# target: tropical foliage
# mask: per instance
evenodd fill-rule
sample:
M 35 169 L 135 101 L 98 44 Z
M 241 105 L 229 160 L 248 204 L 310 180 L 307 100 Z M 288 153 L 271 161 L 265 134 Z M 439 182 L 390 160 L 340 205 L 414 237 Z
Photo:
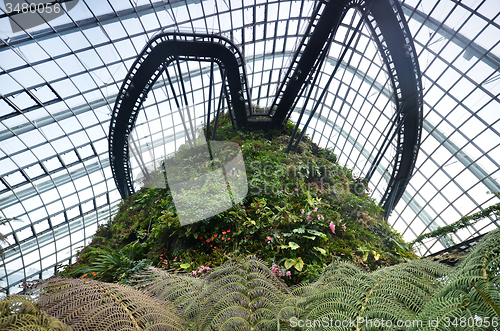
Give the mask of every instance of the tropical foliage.
M 37 298 L 37 305 L 25 297 L 16 296 L 8 297 L 0 303 L 1 313 L 0 325 L 2 330 L 23 330 L 24 325 L 40 325 L 39 330 L 113 330 L 313 330 L 497 330 L 500 316 L 499 268 L 500 258 L 500 230 L 495 230 L 479 242 L 467 258 L 454 268 L 426 260 L 416 260 L 385 267 L 369 272 L 352 263 L 339 260 L 329 265 L 315 282 L 288 287 L 269 266 L 257 258 L 233 259 L 201 276 L 175 273 L 152 267 L 131 277 L 133 286 L 106 283 L 93 280 L 56 278 L 38 283 L 31 294 Z
M 63 268 L 57 277 L 37 282 L 26 288 L 29 296 L 8 296 L 0 302 L 0 330 L 111 330 L 181 330 L 204 331 L 243 330 L 497 330 L 500 316 L 500 230 L 493 231 L 474 247 L 470 254 L 454 268 L 426 260 L 417 260 L 411 249 L 381 216 L 381 210 L 369 196 L 364 181 L 356 177 L 351 170 L 338 164 L 335 155 L 306 139 L 295 154 L 284 152 L 291 126 L 280 132 L 235 132 L 226 118 L 221 121 L 217 139 L 238 143 L 245 160 L 250 195 L 229 209 L 200 222 L 181 226 L 168 182 L 163 188 L 142 189 L 122 204 L 114 220 L 99 228 L 91 244 L 80 252 L 77 263 Z M 177 166 L 187 169 L 179 174 L 179 180 L 188 180 L 202 168 L 211 169 L 223 163 L 222 159 L 190 161 L 183 165 L 182 156 Z M 219 184 L 206 181 L 202 189 L 207 194 L 221 189 Z M 485 216 L 485 212 L 462 219 L 455 227 Z M 155 180 L 166 178 L 161 170 L 149 174 Z M 189 155 L 184 146 L 178 155 Z
M 317 278 L 323 268 L 338 258 L 352 262 L 367 270 L 374 270 L 380 267 L 407 261 L 416 257 L 400 235 L 391 229 L 381 214 L 381 208 L 369 196 L 368 187 L 348 168 L 337 163 L 335 155 L 329 150 L 320 148 L 308 139 L 301 143 L 297 153 L 286 153 L 286 146 L 293 126 L 289 124 L 281 131 L 264 132 L 258 131 L 235 131 L 227 117 L 219 121 L 216 140 L 237 143 L 245 160 L 248 189 L 248 196 L 226 211 L 197 223 L 181 226 L 168 181 L 165 188 L 142 189 L 121 204 L 119 212 L 111 222 L 100 227 L 89 246 L 82 250 L 77 263 L 62 270 L 60 275 L 108 281 L 127 281 L 130 269 L 139 263 L 143 266 L 152 265 L 158 267 L 196 273 L 200 266 L 215 267 L 232 258 L 254 255 L 271 265 L 273 272 L 290 285 L 305 282 L 310 282 Z M 226 154 L 211 160 L 202 157 L 183 146 L 177 154 L 175 166 L 185 171 L 178 174 L 177 180 L 190 180 L 196 174 L 224 163 L 222 159 L 232 156 L 235 152 L 228 149 Z M 202 188 L 203 192 L 221 192 L 221 185 L 207 181 Z M 150 177 L 165 181 L 162 171 L 150 173 Z M 190 195 L 190 200 L 201 198 Z M 204 199 L 211 193 L 201 195 Z

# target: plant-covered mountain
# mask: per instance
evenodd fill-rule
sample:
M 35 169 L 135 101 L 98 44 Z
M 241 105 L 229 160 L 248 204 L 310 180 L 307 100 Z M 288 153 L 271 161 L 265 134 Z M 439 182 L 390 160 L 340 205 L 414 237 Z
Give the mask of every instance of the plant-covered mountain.
M 319 147 L 307 139 L 300 143 L 297 153 L 287 153 L 286 148 L 293 125 L 289 124 L 281 131 L 262 132 L 258 131 L 235 131 L 227 117 L 219 121 L 216 140 L 232 142 L 243 154 L 249 192 L 243 200 L 217 215 L 201 221 L 181 226 L 168 181 L 164 188 L 143 188 L 121 204 L 118 213 L 110 223 L 99 228 L 90 245 L 81 251 L 77 263 L 64 269 L 61 275 L 107 281 L 125 280 L 128 275 L 148 265 L 169 269 L 181 270 L 197 275 L 206 273 L 230 258 L 254 255 L 271 265 L 273 272 L 289 284 L 312 281 L 318 277 L 323 268 L 334 261 L 349 261 L 369 271 L 413 259 L 415 255 L 399 234 L 392 230 L 381 215 L 381 209 L 367 194 L 368 189 L 362 181 L 356 178 L 351 169 L 340 165 L 331 151 Z M 157 167 L 170 172 L 173 166 L 184 171 L 176 172 L 177 180 L 191 181 L 199 171 L 214 169 L 239 152 L 215 153 L 213 144 L 211 148 L 212 159 L 200 157 L 185 143 L 174 156 Z M 202 194 L 184 193 L 188 201 L 212 198 L 227 188 L 214 181 L 205 181 L 199 190 Z M 149 174 L 149 180 L 166 181 L 165 171 L 156 171 Z

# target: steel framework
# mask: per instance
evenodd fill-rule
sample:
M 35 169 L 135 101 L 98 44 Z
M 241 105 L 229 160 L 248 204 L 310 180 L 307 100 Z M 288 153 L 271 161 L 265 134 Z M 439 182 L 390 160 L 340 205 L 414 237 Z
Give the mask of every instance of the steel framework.
M 158 78 L 171 63 L 181 61 L 211 61 L 211 78 L 213 74 L 213 62 L 223 70 L 224 84 L 225 95 L 235 128 L 248 128 L 269 129 L 283 126 L 304 94 L 308 90 L 297 124 L 289 143 L 289 149 L 296 149 L 317 109 L 322 102 L 330 84 L 363 23 L 367 25 L 375 39 L 386 66 L 394 92 L 393 96 L 396 109 L 389 127 L 384 130 L 385 138 L 364 178 L 368 183 L 391 143 L 396 147 L 392 171 L 387 188 L 380 202 L 387 217 L 401 197 L 411 177 L 418 153 L 423 122 L 421 76 L 414 46 L 399 4 L 391 0 L 377 0 L 363 1 L 344 0 L 340 1 L 320 1 L 316 7 L 305 34 L 294 55 L 291 63 L 268 112 L 257 114 L 253 113 L 251 97 L 248 92 L 245 65 L 238 48 L 228 39 L 213 35 L 181 34 L 176 32 L 159 34 L 149 41 L 131 68 L 123 83 L 113 111 L 109 134 L 109 149 L 111 165 L 117 186 L 123 198 L 130 196 L 134 191 L 129 163 L 128 138 L 133 128 L 142 103 Z M 315 85 L 329 48 L 346 13 L 354 8 L 361 12 L 362 16 L 339 57 L 328 82 L 317 100 L 297 139 L 296 134 L 313 91 L 310 87 Z M 182 85 L 183 96 L 179 96 L 188 104 L 184 86 Z M 179 82 L 183 81 L 180 66 L 178 66 Z M 174 96 L 178 109 L 181 103 Z M 209 110 L 207 123 L 211 123 Z M 212 97 L 210 87 L 209 104 Z

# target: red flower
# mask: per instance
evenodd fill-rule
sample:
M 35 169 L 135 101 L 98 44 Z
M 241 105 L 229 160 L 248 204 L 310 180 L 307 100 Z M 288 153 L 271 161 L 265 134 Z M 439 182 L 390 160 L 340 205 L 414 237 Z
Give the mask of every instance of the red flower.
M 217 237 L 217 234 L 215 234 L 214 237 Z
M 227 232 L 228 233 L 232 232 L 228 229 Z

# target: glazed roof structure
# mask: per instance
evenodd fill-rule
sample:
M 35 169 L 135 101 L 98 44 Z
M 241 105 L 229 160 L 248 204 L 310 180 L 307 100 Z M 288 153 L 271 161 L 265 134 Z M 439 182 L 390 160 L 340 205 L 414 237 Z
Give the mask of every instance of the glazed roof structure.
M 241 53 L 252 105 L 264 108 L 271 106 L 302 42 L 317 8 L 323 2 L 310 0 L 197 0 L 145 1 L 101 0 L 57 1 L 60 11 L 57 17 L 48 19 L 33 9 L 40 24 L 31 27 L 22 16 L 11 11 L 14 4 L 29 6 L 28 1 L 20 0 L 0 3 L 0 216 L 8 219 L 0 227 L 0 232 L 6 236 L 4 260 L 0 268 L 0 286 L 14 293 L 23 280 L 45 278 L 53 275 L 56 267 L 72 260 L 101 224 L 109 221 L 122 197 L 114 181 L 108 145 L 111 117 L 124 79 L 148 41 L 162 33 L 215 35 L 230 41 Z M 417 57 L 421 75 L 422 121 L 418 153 L 411 178 L 388 218 L 389 224 L 409 242 L 418 236 L 499 202 L 499 198 L 488 192 L 500 192 L 500 3 L 496 0 L 404 0 L 399 5 L 413 39 L 411 50 Z M 397 110 L 394 88 L 386 62 L 372 31 L 362 21 L 362 13 L 354 8 L 345 13 L 334 37 L 329 43 L 314 86 L 305 92 L 311 101 L 299 100 L 290 119 L 304 129 L 300 114 L 311 115 L 306 134 L 317 144 L 334 150 L 340 163 L 352 167 L 359 176 L 365 176 L 378 150 L 384 150 L 369 182 L 372 198 L 382 200 L 398 148 L 392 141 L 385 150 L 383 143 Z M 184 96 L 189 106 L 181 111 L 176 108 L 166 73 L 162 74 L 152 87 L 138 114 L 134 134 L 151 162 L 175 150 L 186 141 L 189 132 L 198 132 L 207 121 L 207 113 L 214 112 L 222 95 L 224 76 L 218 71 L 211 75 L 210 63 L 185 59 L 170 71 L 178 85 L 181 80 L 185 86 Z M 496 229 L 498 220 L 491 217 L 439 240 L 427 240 L 415 248 L 423 256 Z M 161 149 L 154 144 L 162 140 Z

